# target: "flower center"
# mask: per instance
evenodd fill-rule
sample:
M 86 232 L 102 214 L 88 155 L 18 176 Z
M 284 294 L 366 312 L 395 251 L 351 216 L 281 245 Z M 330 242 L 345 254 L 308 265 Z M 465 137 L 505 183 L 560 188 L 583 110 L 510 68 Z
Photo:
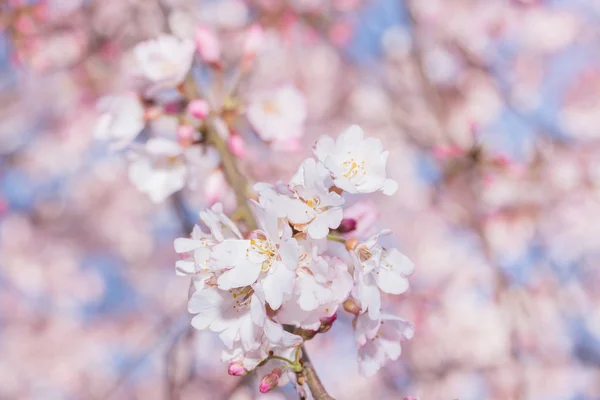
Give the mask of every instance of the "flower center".
M 272 266 L 274 261 L 276 261 L 278 257 L 276 245 L 269 240 L 257 239 L 251 239 L 250 242 L 252 251 L 253 251 L 267 258 L 263 262 L 261 269 L 261 271 L 265 272 L 269 270 Z
M 248 307 L 250 302 L 251 296 L 253 295 L 254 291 L 251 286 L 247 286 L 242 288 L 230 289 L 229 292 L 232 296 L 234 301 L 232 307 L 236 312 L 240 312 L 243 309 Z
M 365 175 L 365 164 L 364 160 L 359 162 L 355 160 L 352 156 L 350 159 L 345 161 L 342 163 L 346 169 L 343 175 L 346 178 L 353 178 L 360 174 Z

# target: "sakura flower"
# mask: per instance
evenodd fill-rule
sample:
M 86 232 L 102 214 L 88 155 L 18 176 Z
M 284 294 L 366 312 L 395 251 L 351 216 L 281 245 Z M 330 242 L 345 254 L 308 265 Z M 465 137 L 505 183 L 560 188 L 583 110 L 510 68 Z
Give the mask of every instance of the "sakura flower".
M 335 192 L 330 192 L 325 184 L 328 178 L 326 170 L 313 159 L 306 159 L 290 185 L 293 195 L 287 203 L 287 217 L 297 231 L 306 232 L 314 239 L 321 239 L 327 236 L 329 229 L 336 229 L 344 217 L 341 206 L 344 202 L 343 198 Z
M 284 301 L 291 296 L 294 285 L 295 272 L 298 256 L 297 241 L 291 237 L 291 229 L 273 213 L 256 204 L 257 217 L 261 229 L 254 232 L 252 240 L 226 240 L 215 247 L 213 254 L 215 265 L 225 270 L 218 279 L 219 289 L 226 290 L 242 287 L 253 284 L 259 280 L 258 284 L 264 290 L 265 298 L 270 307 L 275 310 L 279 308 Z
M 388 232 L 384 231 L 356 247 L 351 253 L 354 264 L 354 275 L 356 284 L 353 291 L 353 295 L 361 304 L 363 308 L 368 310 L 370 318 L 375 319 L 379 317 L 381 298 L 379 290 L 389 294 L 400 294 L 406 291 L 409 285 L 406 277 L 414 273 L 414 264 L 404 255 L 395 249 L 385 249 L 377 244 L 378 237 Z
M 101 98 L 97 104 L 97 109 L 101 114 L 96 124 L 94 132 L 94 136 L 98 139 L 109 141 L 113 149 L 121 149 L 130 144 L 143 129 L 145 124 L 144 119 L 144 108 L 136 95 L 132 93 L 122 94 L 123 95 L 108 96 Z
M 133 152 L 131 156 L 132 160 L 129 169 L 129 177 L 133 184 L 142 192 L 147 194 L 153 202 L 158 203 L 162 202 L 170 195 L 181 189 L 185 186 L 187 171 L 184 150 L 178 143 L 162 138 L 154 138 L 147 141 L 144 147 Z
M 330 172 L 336 186 L 350 193 L 370 193 L 381 191 L 388 196 L 395 193 L 398 187 L 397 182 L 387 178 L 386 167 L 388 152 L 383 150 L 380 140 L 373 138 L 364 139 L 364 132 L 358 125 L 353 125 L 344 131 L 335 142 L 330 136 L 324 136 L 319 139 L 315 147 L 315 153 L 319 161 L 323 163 Z
M 256 367 L 271 354 L 284 357 L 289 359 L 292 358 L 293 350 L 297 347 L 302 344 L 302 338 L 289 332 L 284 331 L 283 327 L 267 318 L 264 322 L 264 333 L 261 340 L 261 344 L 258 348 L 251 350 L 246 350 L 241 346 L 236 346 L 232 349 L 227 349 L 223 351 L 221 359 L 232 364 L 238 365 L 233 367 L 239 371 L 239 366 L 243 367 L 245 370 L 250 371 Z
M 251 102 L 248 107 L 247 112 L 248 119 L 260 138 L 266 141 L 281 142 L 288 142 L 296 140 L 303 135 L 303 125 L 307 117 L 307 107 L 304 95 L 292 85 L 286 85 L 274 91 L 258 97 Z
M 336 258 L 324 258 L 315 253 L 317 248 L 313 247 L 312 256 L 309 252 L 301 253 L 299 260 L 299 266 L 297 270 L 297 280 L 293 299 L 285 303 L 277 313 L 276 320 L 281 323 L 298 326 L 304 329 L 317 330 L 320 326 L 323 320 L 334 315 L 340 305 L 347 297 L 353 285 L 353 281 L 345 263 Z
M 212 246 L 213 247 L 227 238 L 241 238 L 242 236 L 237 227 L 223 212 L 222 204 L 217 203 L 210 208 L 200 213 L 200 218 L 209 229 L 211 233 L 205 233 L 200 227 L 195 225 L 190 238 L 179 238 L 174 241 L 175 252 L 180 253 L 189 254 L 189 257 L 176 263 L 176 270 L 178 275 L 188 275 L 195 276 L 196 289 L 202 289 L 206 280 L 214 275 L 215 271 L 210 262 Z
M 384 365 L 389 361 L 397 360 L 401 354 L 401 342 L 412 338 L 414 334 L 414 326 L 409 322 L 402 318 L 389 314 L 382 314 L 381 319 L 374 321 L 369 319 L 368 314 L 362 314 L 357 318 L 356 325 L 356 331 L 365 330 L 360 335 L 365 338 L 359 346 L 358 354 L 359 368 L 361 374 L 368 377 L 373 375 Z
M 202 330 L 208 329 L 220 333 L 219 337 L 228 348 L 233 348 L 236 343 L 240 343 L 244 351 L 259 349 L 262 341 L 263 327 L 265 323 L 266 313 L 263 301 L 250 286 L 226 291 L 214 287 L 208 286 L 194 293 L 188 303 L 188 311 L 195 315 L 190 323 L 195 329 Z
M 175 36 L 167 35 L 161 35 L 156 39 L 143 42 L 137 45 L 133 51 L 137 76 L 140 80 L 147 96 L 152 97 L 156 95 L 160 90 L 174 88 L 182 82 L 190 69 L 194 55 L 194 43 L 190 40 L 181 40 Z

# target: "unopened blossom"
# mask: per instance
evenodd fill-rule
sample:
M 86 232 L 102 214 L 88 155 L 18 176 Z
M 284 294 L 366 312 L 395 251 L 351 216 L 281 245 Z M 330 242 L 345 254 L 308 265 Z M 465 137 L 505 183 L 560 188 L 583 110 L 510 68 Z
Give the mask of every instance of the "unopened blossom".
M 184 187 L 186 182 L 187 168 L 185 161 L 184 149 L 178 143 L 162 138 L 152 138 L 141 148 L 134 151 L 131 155 L 131 163 L 129 169 L 129 177 L 132 183 L 142 192 L 147 194 L 153 202 L 158 203 L 162 202 L 169 196 Z
M 196 99 L 191 101 L 188 105 L 187 109 L 191 116 L 198 119 L 203 120 L 207 117 L 210 111 L 210 107 L 209 103 L 205 100 L 201 99 Z
M 243 287 L 254 284 L 260 279 L 258 283 L 264 291 L 265 299 L 271 308 L 275 310 L 279 308 L 284 301 L 291 296 L 295 281 L 295 270 L 298 258 L 298 246 L 296 240 L 292 238 L 291 228 L 283 223 L 274 213 L 256 204 L 255 208 L 261 230 L 254 232 L 252 239 L 242 240 L 226 240 L 215 247 L 214 256 L 216 265 L 224 271 L 218 279 L 219 289 L 226 290 Z
M 378 318 L 381 306 L 381 299 L 380 290 L 389 294 L 400 294 L 406 291 L 409 285 L 407 277 L 414 272 L 414 264 L 404 255 L 396 249 L 385 249 L 377 243 L 379 236 L 388 232 L 383 232 L 358 245 L 351 253 L 354 265 L 355 286 L 353 290 L 353 295 L 361 304 L 363 309 L 367 310 L 372 319 Z
M 243 59 L 243 63 L 247 64 L 253 61 L 256 56 L 263 46 L 265 41 L 265 35 L 264 31 L 260 25 L 254 23 L 248 30 L 245 34 L 243 46 L 243 53 L 242 55 Z
M 109 96 L 104 97 L 99 100 L 96 107 L 100 115 L 95 127 L 94 134 L 95 138 L 108 141 L 114 149 L 121 149 L 130 144 L 143 129 L 145 124 L 144 117 L 144 109 L 137 95 L 133 93 L 125 93 L 125 94 Z
M 242 376 L 247 374 L 248 372 L 244 367 L 242 362 L 238 361 L 234 362 L 231 362 L 228 367 L 228 374 L 232 376 Z
M 197 51 L 203 61 L 212 64 L 216 64 L 219 62 L 221 55 L 221 46 L 214 30 L 208 26 L 200 25 L 195 30 L 194 38 Z
M 263 377 L 260 382 L 259 390 L 261 393 L 265 393 L 269 392 L 276 387 L 282 374 L 282 368 L 275 368 L 268 374 Z
M 344 202 L 343 198 L 335 192 L 330 192 L 326 183 L 329 178 L 328 174 L 321 164 L 312 159 L 306 159 L 290 184 L 292 195 L 287 204 L 286 214 L 289 220 L 298 231 L 307 232 L 313 239 L 321 239 L 327 236 L 330 229 L 336 229 L 340 224 L 343 218 L 342 206 Z
M 397 183 L 387 177 L 386 167 L 388 152 L 384 151 L 380 140 L 375 138 L 364 138 L 364 132 L 359 126 L 353 125 L 347 129 L 335 140 L 328 136 L 322 136 L 318 141 L 315 147 L 315 153 L 317 157 L 328 169 L 336 186 L 349 193 L 371 193 L 381 191 L 388 196 L 395 193 L 398 187 Z
M 295 140 L 302 136 L 304 132 L 303 125 L 307 117 L 307 107 L 304 95 L 292 85 L 285 85 L 272 92 L 261 95 L 252 100 L 248 106 L 247 115 L 249 121 L 260 138 L 269 142 L 286 142 Z
M 189 40 L 181 40 L 175 36 L 167 35 L 162 35 L 155 39 L 140 43 L 134 48 L 133 53 L 135 62 L 136 76 L 145 92 L 145 95 L 151 97 L 156 95 L 160 90 L 167 89 L 171 89 L 182 83 L 190 68 L 193 60 L 194 52 L 194 43 Z
M 409 322 L 402 318 L 387 313 L 381 315 L 381 319 L 374 322 L 370 320 L 367 314 L 360 315 L 357 319 L 356 325 L 358 330 L 362 323 L 361 319 L 367 319 L 367 328 L 365 334 L 365 340 L 363 344 L 358 343 L 359 347 L 358 352 L 359 369 L 361 374 L 368 377 L 373 375 L 384 365 L 389 361 L 397 360 L 400 356 L 402 347 L 401 342 L 412 338 L 414 334 L 414 326 Z

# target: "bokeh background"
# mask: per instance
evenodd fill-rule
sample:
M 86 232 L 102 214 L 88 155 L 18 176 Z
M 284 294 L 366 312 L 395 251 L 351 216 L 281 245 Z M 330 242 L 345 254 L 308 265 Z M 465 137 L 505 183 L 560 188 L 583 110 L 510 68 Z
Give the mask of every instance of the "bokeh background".
M 0 0 L 0 399 L 296 399 L 292 386 L 259 396 L 255 378 L 230 378 L 219 358 L 220 345 L 212 334 L 192 332 L 186 310 L 188 280 L 174 274 L 173 238 L 186 234 L 198 211 L 207 204 L 206 195 L 187 189 L 157 206 L 127 180 L 127 159 L 93 138 L 96 98 L 126 86 L 121 62 L 136 43 L 185 26 L 204 22 L 225 35 L 261 23 L 269 40 L 250 74 L 247 92 L 290 81 L 306 95 L 309 113 L 300 149 L 274 149 L 254 139 L 248 126 L 239 130 L 248 143 L 248 156 L 240 161 L 251 180 L 271 182 L 290 177 L 319 134 L 337 135 L 347 124 L 358 123 L 390 149 L 389 175 L 401 184 L 393 198 L 373 195 L 373 204 L 380 216 L 379 228 L 392 228 L 397 245 L 418 265 L 407 294 L 388 299 L 393 309 L 416 324 L 416 337 L 404 346 L 403 356 L 369 380 L 359 376 L 349 317 L 341 316 L 331 331 L 309 343 L 312 358 L 331 394 L 338 399 L 400 399 L 412 395 L 424 400 L 476 400 L 487 399 L 600 400 L 600 2 L 596 0 L 85 0 Z

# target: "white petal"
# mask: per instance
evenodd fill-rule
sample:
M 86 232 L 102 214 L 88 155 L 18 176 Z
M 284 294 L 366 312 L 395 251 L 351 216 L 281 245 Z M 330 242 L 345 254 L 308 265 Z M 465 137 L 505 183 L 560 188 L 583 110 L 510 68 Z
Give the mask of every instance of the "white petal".
M 176 262 L 176 273 L 179 275 L 192 275 L 196 273 L 195 261 L 181 260 L 180 260 Z
M 397 295 L 405 292 L 409 288 L 409 283 L 407 279 L 401 274 L 396 271 L 390 269 L 384 268 L 379 268 L 377 272 L 374 276 L 378 286 L 383 292 L 390 294 L 395 294 Z
M 392 195 L 397 191 L 398 187 L 398 183 L 395 181 L 390 179 L 386 179 L 381 189 L 382 192 L 386 195 Z
M 261 265 L 252 263 L 244 260 L 234 267 L 224 272 L 218 279 L 218 285 L 221 290 L 228 290 L 234 288 L 238 288 L 251 285 L 256 281 L 261 272 Z
M 203 245 L 201 241 L 187 238 L 177 238 L 174 242 L 174 247 L 176 252 L 178 253 L 182 253 L 189 252 L 193 250 L 203 246 Z
M 265 294 L 265 300 L 273 310 L 279 309 L 285 299 L 289 298 L 292 293 L 294 284 L 295 272 L 291 271 L 281 263 L 275 263 L 272 268 L 274 268 L 274 271 L 270 273 L 260 282 Z

